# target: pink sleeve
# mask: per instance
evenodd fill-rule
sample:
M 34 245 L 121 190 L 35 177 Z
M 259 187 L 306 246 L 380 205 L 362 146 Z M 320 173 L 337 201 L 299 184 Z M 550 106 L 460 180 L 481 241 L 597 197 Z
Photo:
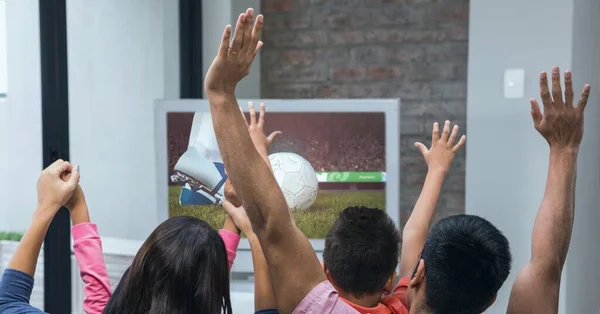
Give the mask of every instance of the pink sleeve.
M 80 270 L 80 275 L 85 285 L 84 291 L 85 295 L 83 303 L 83 307 L 86 313 L 91 314 L 101 314 L 110 299 L 111 293 L 110 282 L 105 262 L 103 256 L 101 240 L 96 225 L 92 223 L 82 223 L 72 227 L 73 244 L 73 248 Z
M 234 260 L 236 256 L 237 249 L 241 238 L 239 234 L 223 229 L 219 230 L 219 234 L 223 240 L 226 248 L 229 269 L 231 270 L 232 265 Z

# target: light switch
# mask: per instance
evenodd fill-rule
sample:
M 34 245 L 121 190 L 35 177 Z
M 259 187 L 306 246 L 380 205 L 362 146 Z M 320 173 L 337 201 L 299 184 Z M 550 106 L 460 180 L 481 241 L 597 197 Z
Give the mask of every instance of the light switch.
M 504 97 L 507 99 L 520 99 L 524 97 L 524 81 L 525 73 L 524 69 L 506 69 L 504 76 Z

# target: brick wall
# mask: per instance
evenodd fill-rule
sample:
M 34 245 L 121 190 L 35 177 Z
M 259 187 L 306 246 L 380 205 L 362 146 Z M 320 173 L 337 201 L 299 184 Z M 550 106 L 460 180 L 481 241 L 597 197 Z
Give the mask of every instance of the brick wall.
M 430 141 L 432 122 L 449 119 L 459 124 L 462 132 L 466 131 L 466 105 L 469 2 L 464 0 L 262 0 L 262 11 L 265 16 L 265 26 L 263 34 L 261 97 L 268 98 L 402 98 L 401 139 L 401 220 L 405 222 L 419 194 L 426 172 L 426 165 L 413 145 L 414 141 L 425 141 L 427 146 Z M 465 154 L 463 150 L 456 158 L 440 199 L 437 218 L 464 212 L 465 172 Z

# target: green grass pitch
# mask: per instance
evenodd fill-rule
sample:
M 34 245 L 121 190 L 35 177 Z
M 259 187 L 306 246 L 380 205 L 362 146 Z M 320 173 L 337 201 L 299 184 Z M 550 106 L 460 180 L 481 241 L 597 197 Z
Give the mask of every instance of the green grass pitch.
M 385 191 L 358 191 L 348 190 L 346 191 L 320 191 L 317 200 L 309 210 L 294 212 L 294 218 L 297 226 L 305 233 L 308 238 L 321 239 L 325 237 L 332 224 L 337 218 L 340 211 L 349 206 L 364 206 L 385 209 Z M 194 216 L 207 222 L 214 228 L 218 230 L 223 226 L 225 216 L 225 212 L 221 207 L 212 205 L 204 206 L 183 206 L 179 204 L 179 196 L 181 188 L 178 186 L 171 186 L 169 189 L 169 216 Z

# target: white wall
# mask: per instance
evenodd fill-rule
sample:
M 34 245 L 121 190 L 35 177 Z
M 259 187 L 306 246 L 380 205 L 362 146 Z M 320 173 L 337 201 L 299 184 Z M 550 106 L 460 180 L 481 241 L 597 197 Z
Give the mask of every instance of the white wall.
M 90 1 L 68 0 L 67 5 L 69 72 L 70 143 L 72 161 L 81 165 L 81 183 L 90 206 L 92 220 L 98 224 L 103 237 L 117 237 L 143 240 L 160 222 L 155 209 L 155 168 L 153 100 L 164 98 L 178 98 L 179 88 L 178 33 L 178 14 L 177 1 L 147 0 L 124 1 L 116 0 Z
M 31 215 L 37 204 L 36 195 L 36 182 L 42 167 L 41 110 L 41 92 L 39 18 L 38 1 L 34 0 L 6 1 L 6 20 L 1 20 L 0 23 L 6 23 L 6 39 L 8 74 L 10 93 L 6 99 L 0 99 L 0 185 L 0 230 L 23 231 L 28 225 Z
M 6 48 L 6 13 L 5 15 L 6 4 L 4 0 L 0 0 L 0 97 L 7 93 L 7 73 L 6 68 L 7 64 L 6 53 L 7 53 Z
M 260 0 L 220 0 L 218 1 L 202 1 L 202 28 L 203 44 L 202 48 L 203 54 L 203 73 L 206 74 L 218 50 L 224 29 L 227 24 L 231 24 L 234 28 L 238 17 L 240 13 L 245 12 L 247 8 L 252 7 L 256 11 L 255 15 L 259 14 L 261 9 Z M 236 90 L 236 96 L 239 98 L 245 98 L 256 99 L 260 98 L 260 83 L 261 77 L 260 70 L 260 51 L 254 61 L 251 71 L 247 77 L 241 81 Z
M 531 123 L 529 97 L 539 98 L 538 72 L 550 71 L 553 64 L 572 71 L 577 96 L 585 82 L 593 85 L 593 93 L 586 111 L 586 132 L 579 159 L 579 174 L 577 190 L 575 229 L 566 269 L 564 273 L 561 297 L 561 313 L 586 313 L 598 312 L 600 248 L 597 244 L 600 235 L 598 205 L 598 192 L 600 188 L 598 162 L 599 158 L 598 93 L 600 86 L 598 59 L 600 52 L 598 41 L 600 11 L 598 0 L 551 0 L 547 1 L 491 0 L 492 1 L 471 1 L 469 49 L 467 121 L 468 127 L 466 213 L 481 215 L 490 220 L 503 231 L 510 241 L 514 262 L 511 275 L 500 292 L 497 302 L 487 313 L 505 313 L 511 286 L 517 273 L 529 259 L 532 227 L 543 194 L 548 164 L 548 145 L 534 129 Z M 525 95 L 524 99 L 508 100 L 503 98 L 503 73 L 506 68 L 525 68 Z

